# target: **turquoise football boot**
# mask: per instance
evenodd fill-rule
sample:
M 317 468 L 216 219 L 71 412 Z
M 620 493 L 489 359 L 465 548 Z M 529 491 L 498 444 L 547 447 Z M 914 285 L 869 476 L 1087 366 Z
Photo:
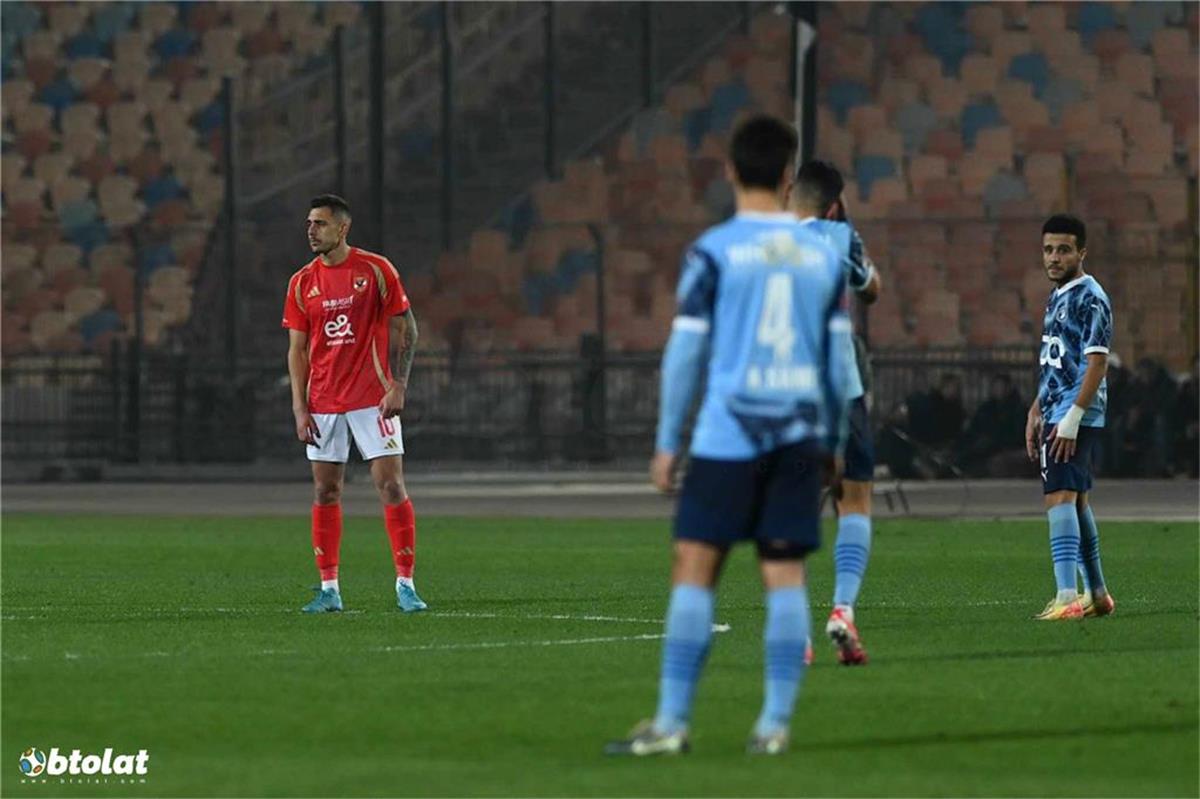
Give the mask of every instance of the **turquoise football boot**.
M 339 593 L 332 588 L 326 589 L 314 588 L 317 594 L 312 601 L 301 608 L 303 613 L 341 612 L 343 609 L 343 604 Z
M 398 607 L 406 613 L 423 611 L 427 609 L 427 605 L 417 594 L 414 588 L 404 583 L 397 583 L 396 587 L 397 601 Z

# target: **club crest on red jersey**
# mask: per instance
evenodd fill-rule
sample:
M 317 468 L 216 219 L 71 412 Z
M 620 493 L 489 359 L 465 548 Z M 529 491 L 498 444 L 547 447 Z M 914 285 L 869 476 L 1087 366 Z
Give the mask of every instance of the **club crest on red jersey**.
M 361 292 L 367 288 L 368 284 L 368 278 L 364 275 L 360 275 L 353 278 L 353 286 L 356 291 Z

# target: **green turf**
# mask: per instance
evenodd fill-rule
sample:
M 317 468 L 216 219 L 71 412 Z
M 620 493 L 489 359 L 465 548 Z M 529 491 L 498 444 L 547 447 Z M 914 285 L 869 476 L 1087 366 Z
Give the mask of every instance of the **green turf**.
M 774 760 L 750 759 L 741 750 L 761 697 L 760 593 L 749 551 L 729 563 L 717 616 L 733 628 L 716 639 L 693 718 L 693 755 L 675 760 L 629 761 L 601 757 L 601 745 L 653 711 L 660 643 L 635 637 L 658 634 L 667 591 L 666 523 L 421 518 L 418 583 L 433 612 L 408 616 L 393 608 L 391 568 L 381 524 L 349 519 L 341 564 L 347 614 L 309 617 L 296 613 L 314 579 L 306 519 L 129 518 L 5 515 L 2 540 L 3 662 L 1 789 L 4 795 L 318 796 L 323 795 L 691 795 L 736 796 L 817 795 L 1197 796 L 1198 720 L 1197 529 L 1195 524 L 1103 524 L 1105 568 L 1119 605 L 1111 619 L 1049 624 L 1028 620 L 1052 593 L 1046 531 L 1040 523 L 882 521 L 858 617 L 873 661 L 866 669 L 840 669 L 822 640 L 801 697 L 791 754 Z M 18 773 L 18 753 L 27 748 L 150 750 L 150 773 L 144 784 L 26 784 Z M 833 579 L 827 550 L 812 560 L 814 619 L 822 624 Z M 634 621 L 580 620 L 592 614 Z

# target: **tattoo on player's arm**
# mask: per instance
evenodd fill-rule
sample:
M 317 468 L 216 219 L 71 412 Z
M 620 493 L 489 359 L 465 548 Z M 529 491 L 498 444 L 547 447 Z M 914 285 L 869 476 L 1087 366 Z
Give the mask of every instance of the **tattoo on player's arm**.
M 398 338 L 397 357 L 394 367 L 394 374 L 407 385 L 415 354 L 418 337 L 418 330 L 414 312 L 411 308 L 399 317 L 400 325 Z

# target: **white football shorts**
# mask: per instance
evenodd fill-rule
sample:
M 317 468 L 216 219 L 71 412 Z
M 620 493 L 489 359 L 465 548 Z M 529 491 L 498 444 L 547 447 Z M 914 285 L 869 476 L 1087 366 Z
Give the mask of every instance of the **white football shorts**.
M 346 463 L 349 457 L 349 440 L 352 436 L 359 452 L 365 461 L 381 457 L 403 455 L 404 451 L 400 418 L 383 419 L 375 406 L 338 414 L 312 414 L 320 433 L 316 446 L 307 445 L 307 457 L 311 461 Z

